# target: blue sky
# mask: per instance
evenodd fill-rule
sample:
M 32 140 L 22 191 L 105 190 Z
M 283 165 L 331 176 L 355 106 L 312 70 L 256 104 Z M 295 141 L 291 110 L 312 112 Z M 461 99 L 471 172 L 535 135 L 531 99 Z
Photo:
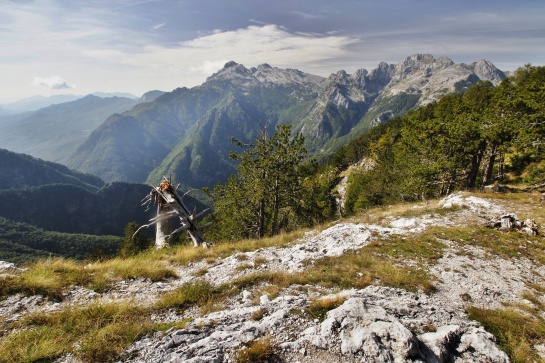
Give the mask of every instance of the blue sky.
M 504 71 L 511 71 L 525 64 L 545 65 L 545 1 L 541 0 L 471 0 L 383 0 L 377 1 L 355 0 L 92 0 L 0 0 L 0 103 L 40 94 L 48 96 L 61 93 L 84 94 L 95 92 L 129 92 L 139 96 L 147 91 L 156 89 L 170 91 L 178 87 L 199 85 L 231 59 L 250 68 L 265 63 L 282 68 L 296 68 L 306 72 L 326 76 L 341 69 L 351 73 L 360 68 L 373 69 L 382 61 L 395 64 L 414 53 L 431 53 L 436 57 L 447 56 L 457 63 L 469 63 L 485 58 Z

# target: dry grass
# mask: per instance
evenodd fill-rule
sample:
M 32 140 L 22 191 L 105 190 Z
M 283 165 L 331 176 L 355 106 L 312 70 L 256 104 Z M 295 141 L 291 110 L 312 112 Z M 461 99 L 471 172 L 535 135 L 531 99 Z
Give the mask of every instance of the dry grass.
M 381 206 L 372 208 L 362 211 L 351 217 L 347 218 L 347 222 L 357 223 L 380 224 L 386 221 L 389 221 L 391 217 L 406 218 L 425 215 L 427 214 L 432 216 L 437 215 L 444 215 L 456 212 L 463 208 L 458 207 L 445 209 L 438 205 L 438 200 L 429 200 L 424 202 L 404 203 L 387 206 Z
M 189 246 L 184 246 L 167 249 L 160 251 L 154 251 L 151 255 L 153 259 L 166 260 L 171 263 L 186 265 L 190 263 L 205 260 L 215 261 L 219 258 L 223 258 L 238 254 L 239 258 L 244 259 L 246 256 L 241 253 L 250 252 L 263 248 L 278 247 L 283 247 L 287 246 L 294 241 L 303 237 L 311 229 L 305 229 L 256 240 L 242 240 L 237 242 L 214 245 L 208 248 L 196 248 Z
M 318 299 L 311 301 L 308 311 L 309 316 L 314 319 L 319 319 L 321 322 L 325 319 L 327 312 L 336 308 L 343 304 L 347 298 L 346 296 L 333 296 L 331 297 L 327 297 Z
M 491 310 L 472 307 L 468 309 L 469 318 L 480 322 L 485 328 L 497 338 L 501 349 L 506 352 L 513 363 L 524 363 L 545 362 L 534 349 L 534 345 L 545 343 L 545 321 L 539 316 L 530 316 L 517 311 L 513 309 L 505 309 Z
M 237 352 L 235 358 L 235 362 L 240 363 L 261 363 L 270 362 L 274 357 L 274 348 L 269 338 L 265 337 L 251 342 L 245 347 Z
M 154 305 L 154 309 L 164 310 L 165 309 L 176 309 L 181 311 L 184 309 L 194 306 L 200 307 L 201 313 L 206 314 L 221 309 L 226 298 L 234 294 L 239 292 L 239 290 L 228 285 L 222 285 L 215 287 L 205 280 L 196 280 L 184 284 L 175 290 L 170 292 L 164 293 Z
M 434 228 L 434 232 L 438 237 L 463 244 L 482 247 L 489 253 L 504 258 L 526 258 L 539 261 L 541 263 L 545 263 L 545 239 L 541 236 L 533 236 L 517 231 L 501 231 L 486 227 L 485 225 L 475 225 L 471 226 L 461 226 L 456 228 L 440 227 Z

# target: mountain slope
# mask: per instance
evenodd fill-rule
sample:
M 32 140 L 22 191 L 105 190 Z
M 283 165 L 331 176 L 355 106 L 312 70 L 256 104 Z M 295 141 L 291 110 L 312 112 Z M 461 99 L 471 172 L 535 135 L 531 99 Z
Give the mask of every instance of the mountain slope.
M 263 129 L 272 134 L 276 125 L 283 123 L 293 124 L 294 132 L 301 132 L 305 136 L 307 149 L 313 154 L 329 154 L 374 125 L 406 112 L 414 107 L 431 102 L 447 92 L 462 91 L 480 80 L 488 80 L 497 83 L 506 76 L 485 60 L 468 65 L 455 64 L 448 58 L 435 59 L 430 55 L 416 54 L 395 65 L 382 62 L 372 71 L 361 69 L 350 75 L 341 70 L 326 79 L 291 69 L 280 69 L 264 64 L 256 68 L 248 68 L 231 61 L 201 85 L 190 89 L 184 88 L 163 94 L 151 102 L 139 105 L 121 115 L 112 116 L 90 136 L 68 160 L 68 165 L 79 170 L 95 174 L 107 181 L 117 180 L 157 182 L 162 175 L 171 175 L 189 187 L 212 186 L 218 182 L 223 182 L 233 169 L 228 153 L 234 149 L 229 140 L 232 136 L 244 142 L 251 142 Z
M 149 193 L 151 188 L 147 185 L 132 183 L 115 182 L 106 185 L 95 193 L 76 186 L 63 184 L 50 184 L 24 190 L 0 190 L 0 216 L 10 220 L 29 224 L 50 231 L 99 235 L 122 235 L 124 227 L 130 222 L 134 221 L 141 225 L 147 223 L 155 214 L 155 209 L 151 208 L 147 212 L 145 207 L 141 207 L 141 200 Z M 197 208 L 200 212 L 207 207 L 189 195 L 183 199 L 190 209 Z M 149 233 L 153 234 L 153 229 L 149 229 Z
M 42 185 L 59 183 L 72 185 L 80 187 L 90 191 L 95 191 L 102 187 L 104 183 L 101 179 L 92 175 L 86 174 L 70 169 L 63 165 L 38 159 L 28 155 L 15 153 L 4 149 L 0 149 L 0 190 L 7 189 L 25 189 Z
M 89 95 L 74 101 L 49 106 L 21 117 L 14 121 L 6 122 L 0 121 L 0 147 L 17 152 L 29 154 L 47 160 L 61 162 L 71 153 L 90 135 L 91 131 L 104 122 L 106 118 L 114 113 L 125 111 L 133 107 L 138 102 L 132 99 L 117 97 L 103 98 Z
M 113 116 L 93 133 L 68 161 L 68 165 L 100 176 L 106 180 L 132 180 L 139 181 L 152 180 L 156 182 L 162 174 L 170 175 L 184 184 L 186 179 L 197 180 L 202 179 L 214 184 L 229 175 L 228 150 L 233 150 L 229 136 L 234 136 L 244 142 L 250 142 L 260 130 L 268 125 L 271 133 L 282 114 L 291 108 L 296 107 L 301 100 L 305 101 L 316 96 L 314 89 L 321 78 L 293 70 L 273 70 L 276 78 L 271 77 L 272 67 L 264 65 L 248 71 L 244 66 L 231 62 L 220 71 L 209 78 L 203 85 L 190 89 L 182 88 L 160 96 L 152 102 L 139 105 L 121 115 Z M 199 175 L 203 163 L 213 165 L 222 176 Z M 203 149 L 193 150 L 191 162 L 179 162 L 190 156 L 185 151 L 189 145 L 200 145 Z M 282 86 L 275 88 L 265 87 L 266 82 L 279 82 Z M 208 157 L 202 161 L 202 156 Z M 150 173 L 154 176 L 148 179 Z

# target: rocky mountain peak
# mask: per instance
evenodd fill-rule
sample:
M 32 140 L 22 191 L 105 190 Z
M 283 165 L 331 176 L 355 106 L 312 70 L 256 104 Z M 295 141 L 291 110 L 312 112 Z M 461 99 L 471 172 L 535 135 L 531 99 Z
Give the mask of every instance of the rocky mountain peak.
M 317 88 L 323 82 L 324 78 L 319 76 L 311 75 L 295 69 L 282 69 L 265 64 L 263 64 L 250 70 L 253 76 L 263 84 L 269 86 L 295 87 L 299 89 L 304 89 L 309 90 Z
M 370 73 L 367 70 L 362 68 L 355 71 L 354 76 L 355 78 L 360 77 L 364 77 L 368 75 Z
M 241 64 L 239 64 L 233 61 L 230 61 L 225 64 L 223 68 L 211 76 L 207 78 L 206 82 L 223 81 L 229 81 L 236 85 L 243 86 L 255 85 L 257 82 L 255 78 L 253 77 L 252 72 Z
M 430 74 L 434 64 L 434 57 L 430 54 L 415 54 L 408 57 L 404 60 L 395 65 L 395 71 L 397 78 L 402 79 L 411 74 L 418 71 L 424 71 Z
M 475 74 L 481 79 L 485 80 L 489 80 L 495 85 L 499 84 L 502 80 L 506 78 L 505 74 L 494 66 L 492 63 L 484 59 L 479 60 L 479 61 L 472 64 Z
M 329 82 L 344 84 L 348 83 L 350 81 L 350 77 L 345 70 L 341 70 L 331 75 L 330 76 L 328 79 Z
M 226 63 L 223 68 L 224 69 L 230 68 L 238 65 L 239 64 L 233 61 L 230 61 Z

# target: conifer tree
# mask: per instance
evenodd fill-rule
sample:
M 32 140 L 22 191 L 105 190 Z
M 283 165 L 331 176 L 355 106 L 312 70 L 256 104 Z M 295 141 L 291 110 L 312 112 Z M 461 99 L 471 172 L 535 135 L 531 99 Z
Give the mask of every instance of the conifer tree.
M 272 136 L 267 135 L 266 130 L 251 144 L 247 145 L 236 140 L 232 140 L 239 146 L 248 148 L 241 153 L 231 153 L 231 158 L 239 162 L 236 175 L 231 176 L 225 185 L 219 185 L 214 188 L 215 208 L 214 219 L 215 229 L 219 237 L 223 239 L 254 238 L 261 238 L 267 235 L 275 235 L 281 231 L 289 228 L 290 216 L 294 216 L 302 202 L 302 188 L 306 169 L 301 166 L 307 154 L 304 144 L 304 138 L 301 133 L 291 137 L 291 127 L 287 125 L 279 125 Z

